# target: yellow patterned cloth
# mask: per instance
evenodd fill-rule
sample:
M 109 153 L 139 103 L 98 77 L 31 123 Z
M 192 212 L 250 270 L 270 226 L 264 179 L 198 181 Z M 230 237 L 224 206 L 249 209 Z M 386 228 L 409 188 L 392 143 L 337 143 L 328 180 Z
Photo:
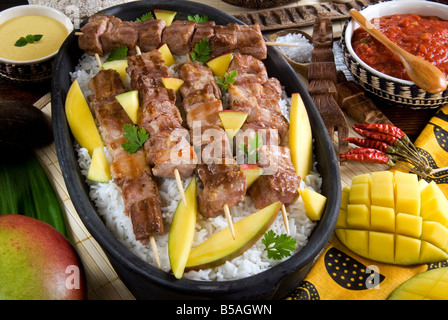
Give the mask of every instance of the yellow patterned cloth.
M 294 300 L 382 300 L 387 299 L 394 289 L 410 278 L 422 272 L 435 268 L 448 266 L 448 261 L 410 266 L 402 266 L 382 263 L 359 256 L 348 249 L 334 236 L 331 240 L 328 247 L 317 260 L 307 276 L 287 299 Z M 448 104 L 438 110 L 416 140 L 415 145 L 421 154 L 432 168 L 443 168 L 448 166 Z M 448 170 L 444 170 L 427 180 L 435 180 L 448 199 Z
M 448 105 L 446 105 L 439 109 L 429 122 L 416 140 L 415 145 L 419 150 L 420 154 L 427 160 L 429 166 L 430 166 L 434 169 L 448 167 Z M 436 182 L 447 198 L 448 198 L 448 169 L 436 174 L 432 179 Z
M 400 266 L 378 262 L 364 258 L 352 252 L 339 242 L 336 237 L 331 241 L 331 245 L 321 255 L 312 268 L 307 276 L 293 292 L 287 298 L 287 300 L 383 300 L 387 299 L 394 289 L 410 278 L 422 272 L 432 269 L 440 267 L 448 266 L 448 262 L 444 261 L 439 263 L 435 263 L 410 266 Z

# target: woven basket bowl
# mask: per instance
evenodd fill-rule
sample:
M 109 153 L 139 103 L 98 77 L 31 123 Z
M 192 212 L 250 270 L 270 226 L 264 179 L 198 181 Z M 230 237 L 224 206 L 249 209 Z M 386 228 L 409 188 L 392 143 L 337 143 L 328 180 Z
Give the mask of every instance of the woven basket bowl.
M 357 82 L 367 91 L 377 96 L 387 103 L 410 108 L 417 109 L 437 108 L 444 104 L 448 103 L 448 90 L 438 93 L 430 93 L 421 89 L 412 82 L 392 77 L 377 71 L 368 65 L 359 58 L 354 51 L 351 44 L 352 33 L 360 26 L 353 19 L 349 19 L 344 26 L 340 43 L 344 61 L 349 70 Z M 376 17 L 398 14 L 414 13 L 424 16 L 435 16 L 448 21 L 448 6 L 428 1 L 408 0 L 403 1 L 398 1 L 384 2 L 369 6 L 360 12 L 369 20 Z
M 27 61 L 17 61 L 6 59 L 0 57 L 0 77 L 20 85 L 39 83 L 51 80 L 54 61 L 58 51 L 55 52 L 45 57 L 39 59 Z M 69 34 L 73 29 L 73 25 L 70 19 L 61 12 L 55 9 L 49 7 L 37 5 L 20 5 L 0 12 L 0 24 L 10 19 L 21 16 L 28 15 L 40 15 L 52 18 L 62 23 L 67 29 Z
M 294 70 L 298 72 L 306 78 L 308 77 L 308 74 L 309 62 L 300 63 L 295 61 L 291 59 L 285 54 L 282 52 L 281 47 L 278 47 L 278 48 L 280 52 L 288 63 L 292 66 Z M 307 33 L 299 29 L 284 29 L 273 34 L 269 37 L 269 41 L 274 42 L 275 42 L 278 37 L 283 36 L 290 33 L 295 34 L 300 34 L 304 36 L 311 44 L 312 42 L 312 37 Z

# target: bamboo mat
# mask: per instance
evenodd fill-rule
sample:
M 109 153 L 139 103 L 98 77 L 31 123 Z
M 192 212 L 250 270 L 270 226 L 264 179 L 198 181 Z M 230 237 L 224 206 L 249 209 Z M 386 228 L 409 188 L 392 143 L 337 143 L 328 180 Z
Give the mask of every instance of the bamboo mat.
M 65 215 L 65 219 L 68 231 L 68 238 L 78 253 L 85 269 L 88 293 L 88 299 L 93 300 L 128 300 L 135 299 L 119 278 L 100 246 L 85 227 L 76 211 L 68 193 L 57 157 L 54 143 L 36 151 L 36 155 L 44 168 L 55 191 L 58 196 Z M 50 94 L 47 94 L 36 102 L 35 106 L 42 110 L 45 114 L 51 117 L 51 111 Z
M 65 215 L 65 220 L 67 225 L 69 241 L 73 244 L 81 259 L 85 270 L 88 290 L 88 299 L 93 300 L 131 300 L 135 299 L 120 279 L 114 270 L 104 252 L 96 241 L 85 227 L 76 211 L 68 193 L 57 157 L 54 143 L 49 146 L 35 151 L 37 156 L 45 170 L 56 193 L 61 201 L 61 205 Z M 387 170 L 387 166 L 364 163 L 353 162 L 350 162 L 340 167 L 342 187 L 350 183 L 353 176 L 379 170 Z M 51 117 L 51 109 L 50 94 L 47 94 L 34 104 L 46 114 Z M 350 126 L 355 122 L 347 116 L 347 118 Z M 356 135 L 352 130 L 349 135 Z

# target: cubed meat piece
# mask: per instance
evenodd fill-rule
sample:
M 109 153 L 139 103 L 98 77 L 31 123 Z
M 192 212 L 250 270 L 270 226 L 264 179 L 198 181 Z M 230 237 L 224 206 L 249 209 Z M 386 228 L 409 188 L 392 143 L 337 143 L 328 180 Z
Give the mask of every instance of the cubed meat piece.
M 260 60 L 263 60 L 267 58 L 267 47 L 260 28 L 258 24 L 252 25 L 239 25 L 236 32 L 237 36 L 237 50 L 242 54 L 247 55 L 251 55 Z
M 201 103 L 196 104 L 195 107 L 189 110 L 186 117 L 187 124 L 189 128 L 193 128 L 194 126 L 199 124 L 207 126 L 211 125 L 212 126 L 221 126 L 221 121 L 218 113 L 223 110 L 222 104 L 221 100 L 215 100 L 208 101 Z
M 108 19 L 106 16 L 101 18 L 93 16 L 89 19 L 89 22 L 79 29 L 82 33 L 78 39 L 78 44 L 81 50 L 92 56 L 96 54 L 103 57 L 104 53 L 103 48 L 101 42 L 101 37 L 107 29 Z
M 258 178 L 248 190 L 248 194 L 251 196 L 256 208 L 261 209 L 272 203 L 279 201 L 286 206 L 290 205 L 296 202 L 299 196 L 298 190 L 300 182 L 300 179 L 297 175 L 294 167 L 291 162 L 290 153 L 289 148 L 280 146 L 267 145 L 262 147 L 259 153 L 259 158 L 258 165 L 264 169 L 264 173 Z
M 143 127 L 148 124 L 161 115 L 169 115 L 175 117 L 180 122 L 182 122 L 182 118 L 179 110 L 175 104 L 176 96 L 173 90 L 162 87 L 141 87 L 139 90 L 140 110 L 138 118 L 138 122 L 141 127 Z
M 191 43 L 191 48 L 193 49 L 198 42 L 203 39 L 206 39 L 210 41 L 210 39 L 214 36 L 214 32 L 215 22 L 213 21 L 204 21 L 206 22 L 201 22 L 196 25 L 196 27 Z
M 130 180 L 134 179 L 143 173 L 150 173 L 150 169 L 148 165 L 147 167 L 145 154 L 143 150 L 139 150 L 134 153 L 128 153 L 118 158 L 114 159 L 111 165 L 111 174 L 114 181 L 120 188 L 126 180 Z
M 211 86 L 207 86 L 202 89 L 198 90 L 194 90 L 190 92 L 187 96 L 183 98 L 182 102 L 182 106 L 186 113 L 193 109 L 199 104 L 206 102 L 213 101 L 217 100 L 215 94 L 214 94 Z
M 147 132 L 150 136 L 161 132 L 171 132 L 177 129 L 184 129 L 181 122 L 176 118 L 169 115 L 166 115 L 162 114 L 149 123 L 146 123 L 144 127 Z
M 192 128 L 190 136 L 191 136 L 191 141 L 200 163 L 222 163 L 222 159 L 232 158 L 233 156 L 231 146 L 226 133 L 221 127 L 215 126 L 198 125 Z M 215 161 L 215 159 L 219 159 L 219 161 Z
M 134 24 L 138 31 L 138 44 L 142 52 L 147 52 L 155 49 L 161 44 L 162 40 L 162 35 L 166 25 L 165 21 L 161 19 L 147 19 L 147 20 L 136 22 Z
M 184 63 L 177 69 L 178 73 L 178 77 L 185 81 L 184 82 L 179 90 L 183 98 L 185 98 L 193 92 L 200 90 L 207 90 L 215 95 L 216 99 L 221 100 L 221 91 L 215 80 L 213 73 L 209 67 L 198 61 L 192 62 L 189 61 Z
M 237 70 L 237 76 L 235 80 L 234 84 L 237 85 L 248 83 L 258 83 L 263 84 L 268 81 L 268 76 L 266 68 L 262 61 L 259 60 L 250 55 L 243 55 L 239 53 L 235 53 L 228 69 L 229 74 L 232 70 Z
M 197 164 L 198 160 L 193 148 L 184 136 L 175 136 L 172 134 L 160 134 L 154 139 L 158 139 L 158 144 L 151 146 L 152 147 L 147 149 L 154 153 L 154 159 L 152 173 L 153 171 L 154 176 L 168 178 L 175 178 L 175 169 L 177 169 L 182 179 L 184 179 L 192 175 Z
M 136 46 L 138 39 L 138 31 L 133 27 L 133 23 L 126 21 L 122 21 L 118 18 L 109 15 L 109 20 L 107 24 L 107 28 L 101 37 L 101 41 L 104 53 L 109 53 L 117 48 L 122 46 L 126 46 L 129 48 L 133 48 Z
M 153 50 L 136 56 L 132 56 L 128 58 L 128 66 L 126 70 L 131 79 L 131 88 L 136 90 L 142 87 L 157 87 L 161 86 L 161 78 L 165 76 L 169 76 L 169 72 L 168 68 L 164 65 L 164 61 L 161 54 L 158 50 Z
M 198 197 L 199 210 L 205 217 L 214 217 L 224 212 L 224 205 L 226 205 L 230 208 L 242 201 L 243 201 L 246 193 L 246 178 L 244 172 L 240 170 L 239 166 L 235 163 L 231 164 L 199 164 L 197 167 L 196 172 L 198 176 L 203 183 L 204 187 Z
M 196 22 L 192 21 L 182 20 L 175 20 L 170 26 L 166 27 L 163 33 L 162 38 L 162 42 L 166 43 L 170 49 L 173 55 L 181 55 L 189 53 L 191 49 L 191 41 L 193 34 L 195 30 Z
M 99 101 L 104 99 L 113 100 L 115 96 L 126 91 L 126 89 L 121 79 L 119 74 L 115 70 L 111 69 L 106 70 L 102 69 L 89 81 L 89 87 L 93 93 L 93 97 L 89 97 L 89 100 L 94 100 Z
M 210 39 L 211 51 L 212 56 L 216 56 L 223 53 L 234 51 L 237 47 L 237 31 L 238 25 L 235 23 L 230 23 L 226 25 L 216 25 L 214 29 L 214 36 Z
M 95 101 L 90 104 L 93 106 L 96 121 L 101 130 L 102 138 L 110 154 L 114 159 L 119 157 L 124 153 L 126 153 L 120 144 L 127 142 L 123 137 L 123 128 L 125 124 L 133 125 L 132 121 L 121 106 L 118 101 Z
M 150 235 L 163 234 L 164 232 L 163 220 L 161 212 L 161 202 L 158 192 L 158 188 L 150 173 L 144 173 L 132 180 L 127 180 L 123 185 L 121 189 L 125 205 L 125 212 L 131 219 L 133 230 L 136 240 L 144 244 L 148 242 Z

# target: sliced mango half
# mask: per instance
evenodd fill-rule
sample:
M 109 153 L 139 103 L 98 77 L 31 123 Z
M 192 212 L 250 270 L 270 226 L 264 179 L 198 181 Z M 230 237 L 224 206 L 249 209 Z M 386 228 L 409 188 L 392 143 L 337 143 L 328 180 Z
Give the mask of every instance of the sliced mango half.
M 407 280 L 393 291 L 388 298 L 390 300 L 448 300 L 448 267 L 443 267 L 441 268 L 432 269 L 421 273 Z
M 351 185 L 344 188 L 342 192 L 342 199 L 339 217 L 335 228 L 335 232 L 341 242 L 349 249 L 361 256 L 380 262 L 403 265 L 439 262 L 448 259 L 448 201 L 435 182 L 425 183 L 420 182 L 417 175 L 411 173 L 384 171 L 380 171 L 370 174 L 364 174 L 353 177 Z

